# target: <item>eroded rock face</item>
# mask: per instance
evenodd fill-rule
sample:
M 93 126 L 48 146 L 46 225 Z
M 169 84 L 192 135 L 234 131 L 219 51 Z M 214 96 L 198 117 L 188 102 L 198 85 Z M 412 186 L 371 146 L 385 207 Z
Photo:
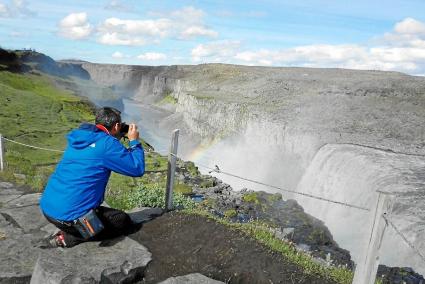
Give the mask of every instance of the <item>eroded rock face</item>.
M 39 249 L 40 241 L 58 230 L 44 218 L 40 211 L 38 202 L 40 197 L 40 193 L 28 193 L 22 188 L 18 188 L 12 184 L 0 181 L 0 283 L 50 283 L 98 283 L 102 281 L 106 283 L 132 283 L 142 279 L 145 267 L 151 260 L 151 253 L 143 246 L 127 237 L 118 238 L 101 242 L 88 242 L 69 249 Z M 130 215 L 137 221 L 149 220 L 153 214 L 162 214 L 159 210 L 151 210 L 146 213 L 135 211 Z

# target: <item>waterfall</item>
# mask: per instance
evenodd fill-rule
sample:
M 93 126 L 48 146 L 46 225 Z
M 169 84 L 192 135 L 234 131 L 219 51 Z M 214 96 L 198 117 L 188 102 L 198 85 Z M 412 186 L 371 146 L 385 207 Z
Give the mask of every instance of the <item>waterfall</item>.
M 368 208 L 375 206 L 377 190 L 392 192 L 397 196 L 391 217 L 395 224 L 420 251 L 425 255 L 425 243 L 424 239 L 425 221 L 425 158 L 421 156 L 399 154 L 363 146 L 348 144 L 328 144 L 321 147 L 326 142 L 342 143 L 353 140 L 353 136 L 346 133 L 335 133 L 321 129 L 314 132 L 302 129 L 302 124 L 295 126 L 275 121 L 266 116 L 246 122 L 246 128 L 236 130 L 228 136 L 223 138 L 217 137 L 209 144 L 193 147 L 189 146 L 187 151 L 179 148 L 179 155 L 188 160 L 214 168 L 216 164 L 224 171 L 240 176 L 289 189 L 308 193 L 333 200 L 349 203 Z M 282 192 L 285 199 L 294 198 L 304 207 L 307 212 L 319 219 L 323 220 L 340 246 L 350 251 L 355 261 L 365 246 L 370 217 L 368 212 L 347 208 L 334 204 Z M 391 228 L 387 228 L 383 245 L 381 263 L 393 266 L 411 266 L 418 272 L 425 274 L 425 265 Z M 158 123 L 169 117 L 138 105 L 132 112 L 132 103 L 124 101 L 126 112 L 140 118 L 139 123 L 142 135 L 151 134 L 156 142 L 152 145 L 167 149 L 169 142 L 169 132 L 156 134 L 156 130 L 165 130 Z M 244 187 L 272 192 L 277 190 L 224 175 L 211 173 L 238 190 Z M 182 146 L 187 145 L 193 138 L 183 131 L 180 138 Z M 228 120 L 224 119 L 221 123 L 232 123 L 230 115 Z M 199 167 L 203 173 L 209 173 L 205 168 Z
M 425 160 L 423 156 L 405 155 L 356 145 L 342 144 L 329 144 L 322 147 L 314 157 L 297 187 L 297 191 L 309 193 L 329 199 L 348 203 L 369 208 L 375 207 L 377 191 L 391 192 L 394 196 L 394 206 L 390 217 L 408 240 L 416 246 L 422 254 L 425 254 L 425 198 Z M 309 198 L 297 197 L 297 199 L 308 213 L 324 221 L 341 247 L 349 250 L 356 261 L 367 243 L 367 236 L 370 216 L 367 212 Z M 385 234 L 383 246 L 381 250 L 381 263 L 393 266 L 410 266 L 420 273 L 425 274 L 425 265 L 419 256 L 414 253 L 395 232 L 392 228 L 388 227 Z

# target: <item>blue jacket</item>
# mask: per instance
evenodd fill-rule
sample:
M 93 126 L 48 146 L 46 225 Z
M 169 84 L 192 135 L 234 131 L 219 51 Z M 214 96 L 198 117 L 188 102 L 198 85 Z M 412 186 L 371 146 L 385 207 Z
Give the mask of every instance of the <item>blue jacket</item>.
M 82 124 L 79 129 L 73 130 L 67 135 L 68 145 L 62 158 L 55 171 L 51 176 L 40 200 L 40 206 L 44 214 L 55 219 L 63 221 L 69 221 L 77 219 L 92 209 L 97 207 L 103 202 L 105 190 L 111 171 L 113 171 L 124 175 L 136 177 L 143 175 L 145 169 L 144 152 L 140 143 L 136 140 L 131 141 L 128 149 L 123 146 L 117 139 L 101 130 L 94 125 L 90 124 Z

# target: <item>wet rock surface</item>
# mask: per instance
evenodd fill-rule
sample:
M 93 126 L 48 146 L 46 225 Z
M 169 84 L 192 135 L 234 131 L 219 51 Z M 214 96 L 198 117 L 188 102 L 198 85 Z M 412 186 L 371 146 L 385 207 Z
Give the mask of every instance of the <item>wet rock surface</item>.
M 406 267 L 400 268 L 402 267 L 388 267 L 383 265 L 379 265 L 377 275 L 382 278 L 382 283 L 385 284 L 425 284 L 425 279 L 410 268 Z

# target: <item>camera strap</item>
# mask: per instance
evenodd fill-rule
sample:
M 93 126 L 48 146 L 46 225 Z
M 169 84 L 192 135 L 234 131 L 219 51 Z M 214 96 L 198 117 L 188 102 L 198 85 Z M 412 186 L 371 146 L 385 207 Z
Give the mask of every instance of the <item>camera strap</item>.
M 106 133 L 110 135 L 110 133 L 104 126 L 100 124 L 96 124 L 95 126 L 99 129 Z

